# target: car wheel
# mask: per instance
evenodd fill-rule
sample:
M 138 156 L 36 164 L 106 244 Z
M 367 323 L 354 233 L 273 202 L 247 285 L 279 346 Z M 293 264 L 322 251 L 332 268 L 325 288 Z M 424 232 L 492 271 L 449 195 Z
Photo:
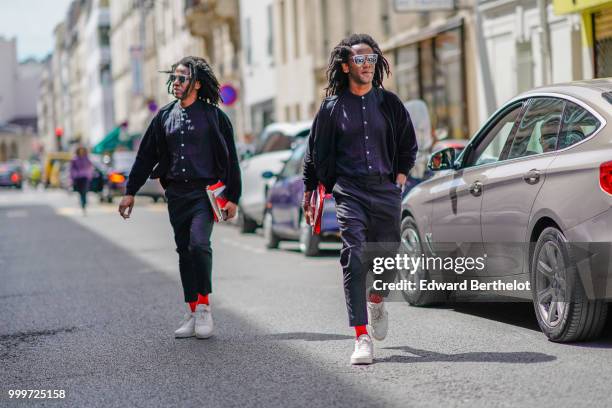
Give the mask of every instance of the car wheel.
M 413 290 L 406 289 L 402 291 L 402 295 L 408 303 L 414 306 L 425 306 L 442 303 L 448 298 L 448 291 L 422 290 L 418 288 L 422 280 L 429 281 L 430 277 L 429 271 L 424 268 L 419 268 L 412 273 L 408 270 L 400 269 L 397 276 L 398 280 L 405 280 L 411 282 L 414 288 Z M 406 254 L 410 257 L 421 257 L 424 251 L 416 222 L 412 216 L 406 216 L 401 223 L 401 237 L 400 254 Z
M 257 225 L 255 221 L 251 220 L 244 212 L 240 207 L 239 210 L 240 215 L 239 219 L 239 223 L 240 231 L 242 233 L 253 233 L 257 230 Z
M 271 212 L 266 212 L 264 216 L 263 223 L 263 232 L 266 248 L 271 249 L 278 248 L 280 241 L 279 237 L 274 233 L 273 228 L 273 220 Z
M 553 227 L 548 227 L 540 234 L 533 253 L 530 264 L 530 276 L 535 312 L 538 323 L 542 331 L 551 341 L 564 342 L 591 340 L 599 336 L 604 326 L 608 308 L 606 302 L 602 300 L 588 300 L 579 277 L 575 260 L 566 238 L 561 231 Z
M 311 226 L 307 224 L 305 218 L 301 216 L 300 227 L 299 246 L 300 250 L 305 256 L 310 257 L 317 256 L 320 252 L 319 245 L 321 240 L 319 235 L 313 234 Z

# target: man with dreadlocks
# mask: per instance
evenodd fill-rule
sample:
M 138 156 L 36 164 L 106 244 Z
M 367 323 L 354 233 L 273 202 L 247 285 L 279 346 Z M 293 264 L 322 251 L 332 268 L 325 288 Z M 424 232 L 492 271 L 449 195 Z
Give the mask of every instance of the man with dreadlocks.
M 333 49 L 327 71 L 328 85 L 325 98 L 313 122 L 304 163 L 304 189 L 303 210 L 309 225 L 313 220 L 312 194 L 320 182 L 327 192 L 332 192 L 336 202 L 337 216 L 343 245 L 340 260 L 343 271 L 345 296 L 350 326 L 355 327 L 356 337 L 354 352 L 351 357 L 351 364 L 371 364 L 373 360 L 373 347 L 370 334 L 379 341 L 386 337 L 389 319 L 382 299 L 388 295 L 388 290 L 371 290 L 366 294 L 366 269 L 362 259 L 365 242 L 399 243 L 401 192 L 416 158 L 417 148 L 415 133 L 408 113 L 397 95 L 383 89 L 383 77 L 390 74 L 389 65 L 376 42 L 367 34 L 355 34 L 343 40 Z M 383 281 L 390 282 L 395 278 L 391 269 L 382 276 Z
M 234 217 L 241 192 L 241 180 L 232 127 L 228 118 L 217 106 L 220 99 L 219 84 L 210 66 L 202 57 L 185 57 L 171 67 L 167 83 L 168 91 L 177 99 L 160 109 L 145 132 L 127 182 L 126 193 L 119 206 L 119 212 L 124 219 L 129 218 L 134 205 L 134 196 L 148 177 L 159 178 L 166 191 L 170 221 L 174 231 L 176 250 L 179 255 L 179 270 L 188 311 L 174 335 L 178 338 L 189 337 L 208 338 L 213 334 L 213 324 L 209 296 L 212 291 L 211 279 L 212 253 L 210 238 L 214 222 L 213 212 L 205 188 L 221 180 L 226 186 L 224 193 L 229 202 L 223 209 L 227 219 Z

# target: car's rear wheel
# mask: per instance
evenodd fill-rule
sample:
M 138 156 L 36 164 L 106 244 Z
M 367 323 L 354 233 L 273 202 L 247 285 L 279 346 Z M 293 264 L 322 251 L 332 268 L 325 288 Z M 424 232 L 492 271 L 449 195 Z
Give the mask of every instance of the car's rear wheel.
M 240 232 L 243 233 L 253 233 L 256 231 L 257 227 L 257 223 L 249 218 L 242 209 L 241 207 L 239 210 L 239 224 Z
M 415 306 L 425 306 L 442 303 L 447 299 L 447 295 L 446 291 L 429 290 L 421 290 L 419 287 L 421 281 L 430 281 L 430 274 L 426 269 L 421 267 L 413 272 L 403 269 L 398 270 L 398 279 L 405 280 L 412 282 L 412 290 L 407 289 L 402 291 L 402 294 L 408 303 Z M 418 229 L 416 222 L 412 216 L 406 216 L 401 223 L 401 237 L 400 254 L 406 254 L 410 257 L 421 257 L 424 252 Z
M 551 341 L 564 342 L 592 340 L 600 335 L 605 323 L 608 308 L 606 302 L 602 300 L 589 300 L 586 295 L 577 271 L 576 261 L 573 256 L 572 251 L 564 234 L 555 227 L 548 227 L 540 234 L 531 259 L 530 277 L 536 318 L 542 331 Z
M 264 216 L 263 223 L 263 232 L 266 248 L 271 249 L 278 248 L 280 241 L 279 237 L 274 233 L 273 228 L 273 218 L 271 212 L 267 212 Z
M 317 256 L 320 252 L 319 245 L 321 240 L 319 235 L 313 234 L 311 226 L 307 224 L 305 219 L 302 215 L 300 223 L 300 227 L 299 246 L 300 250 L 305 256 L 310 257 Z

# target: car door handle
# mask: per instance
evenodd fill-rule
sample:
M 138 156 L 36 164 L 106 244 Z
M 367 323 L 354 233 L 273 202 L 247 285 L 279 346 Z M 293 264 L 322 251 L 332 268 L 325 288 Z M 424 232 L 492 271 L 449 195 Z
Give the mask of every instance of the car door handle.
M 541 172 L 535 169 L 532 169 L 523 175 L 523 177 L 524 181 L 531 185 L 539 183 Z
M 477 181 L 470 185 L 469 190 L 470 194 L 471 194 L 476 197 L 480 196 L 482 193 L 483 186 L 481 182 Z

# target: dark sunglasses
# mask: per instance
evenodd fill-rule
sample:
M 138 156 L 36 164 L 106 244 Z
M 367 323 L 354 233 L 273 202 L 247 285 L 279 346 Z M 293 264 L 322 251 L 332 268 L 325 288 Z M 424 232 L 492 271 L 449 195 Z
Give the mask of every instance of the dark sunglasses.
M 377 54 L 358 54 L 360 55 L 356 55 L 352 56 L 353 62 L 358 66 L 359 66 L 363 65 L 366 61 L 370 64 L 372 65 L 376 64 L 378 56 Z
M 182 84 L 189 80 L 192 77 L 184 75 L 170 74 L 169 77 L 168 81 L 172 83 L 176 81 L 178 78 L 179 83 Z

